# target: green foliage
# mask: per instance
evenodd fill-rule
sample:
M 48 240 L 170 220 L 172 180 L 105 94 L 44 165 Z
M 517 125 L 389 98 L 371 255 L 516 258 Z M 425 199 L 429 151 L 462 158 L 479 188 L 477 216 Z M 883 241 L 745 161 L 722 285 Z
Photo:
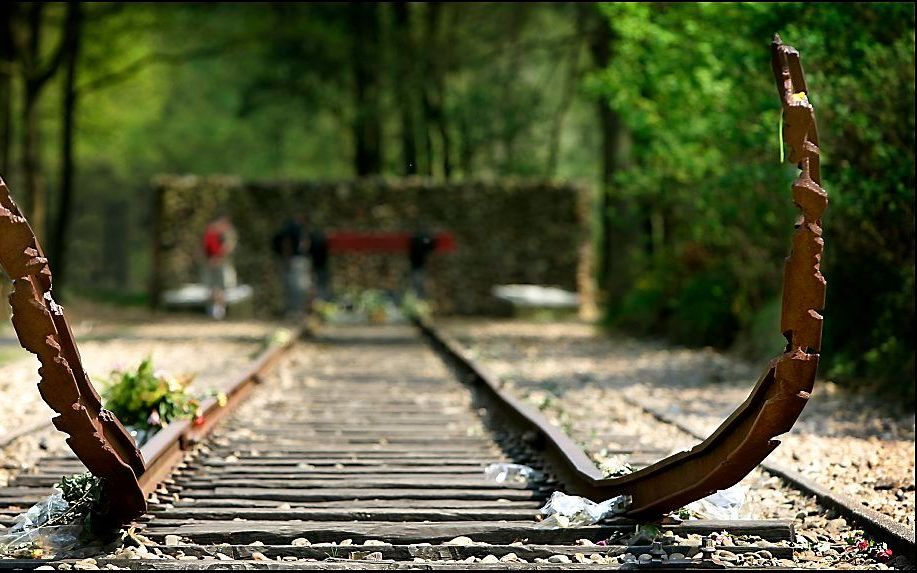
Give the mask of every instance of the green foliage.
M 368 315 L 381 312 L 385 312 L 389 304 L 389 298 L 384 291 L 376 289 L 366 289 L 359 292 L 356 297 L 355 306 L 357 311 L 363 314 Z
M 343 181 L 354 176 L 354 120 L 364 114 L 356 98 L 351 4 L 129 4 L 84 4 L 83 42 L 77 66 L 76 179 L 72 229 L 69 234 L 69 284 L 79 290 L 144 291 L 149 283 L 150 180 L 159 173 L 233 174 L 247 180 Z M 592 131 L 593 102 L 579 91 L 579 79 L 589 64 L 577 18 L 584 8 L 566 4 L 518 5 L 441 5 L 438 28 L 431 27 L 432 4 L 408 3 L 409 30 L 395 28 L 392 3 L 377 6 L 380 35 L 373 59 L 383 156 L 381 176 L 405 174 L 401 151 L 403 91 L 416 96 L 412 106 L 421 174 L 445 179 L 444 164 L 451 165 L 451 177 L 552 176 L 587 178 L 598 171 L 597 139 Z M 57 205 L 60 116 L 59 85 L 50 85 L 40 103 L 43 151 L 52 213 Z M 433 69 L 442 70 L 442 122 L 432 118 L 422 95 L 429 91 Z M 11 169 L 2 174 L 15 193 L 23 193 L 18 126 L 14 120 Z M 48 5 L 47 38 L 57 35 L 65 8 Z M 13 87 L 13 115 L 16 120 L 22 87 L 17 77 Z M 414 44 L 409 54 L 400 51 L 399 42 L 406 34 Z M 557 145 L 557 168 L 550 168 L 548 158 Z M 412 70 L 408 79 L 399 75 L 406 66 Z M 588 15 L 595 19 L 598 12 L 588 5 Z
M 322 322 L 333 322 L 340 313 L 340 309 L 338 305 L 332 301 L 318 300 L 313 303 L 313 310 Z
M 405 174 L 403 136 L 413 134 L 419 174 L 435 179 L 522 176 L 571 177 L 594 181 L 602 170 L 596 100 L 612 107 L 623 121 L 622 164 L 609 190 L 614 237 L 607 317 L 618 326 L 694 344 L 739 345 L 756 354 L 780 347 L 779 334 L 769 335 L 795 212 L 788 193 L 796 169 L 780 163 L 780 111 L 770 71 L 768 43 L 775 31 L 801 51 L 821 129 L 825 186 L 832 200 L 825 219 L 828 290 L 822 372 L 848 382 L 914 392 L 914 7 L 912 3 L 683 3 L 407 4 L 401 21 L 399 4 L 376 5 L 373 38 L 354 33 L 351 4 L 85 4 L 84 40 L 78 61 L 77 166 L 69 280 L 75 290 L 140 291 L 150 283 L 150 179 L 160 172 L 228 173 L 246 180 L 342 181 L 354 176 L 355 124 L 375 114 L 382 175 Z M 487 240 L 463 237 L 457 257 L 483 252 L 495 232 L 481 222 L 509 207 L 519 221 L 544 208 L 490 194 L 466 218 Z M 47 186 L 58 189 L 60 85 L 49 86 L 39 104 Z M 382 219 L 373 208 L 405 194 L 392 186 L 384 195 L 352 197 L 354 223 Z M 21 98 L 13 96 L 12 169 L 2 175 L 20 193 Z M 594 71 L 589 55 L 602 17 L 611 25 L 611 65 Z M 354 40 L 372 42 L 368 107 L 359 92 L 354 72 L 365 66 Z M 500 261 L 436 281 L 452 285 L 507 267 Z M 204 222 L 178 211 L 174 221 L 195 241 Z M 204 192 L 195 197 L 203 213 L 220 206 L 226 193 Z M 49 5 L 45 37 L 55 37 L 64 7 Z M 544 275 L 531 264 L 521 279 L 537 281 Z M 290 190 L 290 199 L 310 207 L 319 203 Z M 456 288 L 457 307 L 466 308 L 466 288 Z M 563 225 L 537 227 L 546 236 L 564 231 Z M 520 232 L 503 216 L 506 237 Z M 261 192 L 249 198 L 254 205 L 271 201 Z M 14 96 L 24 88 L 18 75 L 11 86 Z M 252 238 L 270 232 L 253 226 Z M 273 270 L 260 268 L 251 276 L 265 276 Z M 43 49 L 49 60 L 54 41 Z
M 614 225 L 637 231 L 616 245 L 618 259 L 629 261 L 627 272 L 614 273 L 621 296 L 609 301 L 608 320 L 622 327 L 671 336 L 679 342 L 729 347 L 739 337 L 745 349 L 772 343 L 771 355 L 780 350 L 779 329 L 766 336 L 762 322 L 777 330 L 772 303 L 780 295 L 782 258 L 787 254 L 794 216 L 789 185 L 797 170 L 779 163 L 779 105 L 770 71 L 769 42 L 775 31 L 801 52 L 820 126 L 824 183 L 832 200 L 825 218 L 826 258 L 822 268 L 829 281 L 823 352 L 828 375 L 850 382 L 881 384 L 914 397 L 914 5 L 872 4 L 609 4 L 601 6 L 613 29 L 612 66 L 589 77 L 588 87 L 620 114 L 631 137 L 630 154 L 611 189 Z
M 655 540 L 661 536 L 663 531 L 661 526 L 654 524 L 641 524 L 636 527 L 635 537 L 640 537 L 651 540 Z
M 83 526 L 83 530 L 81 534 L 81 540 L 87 542 L 96 536 L 107 532 L 99 531 L 93 516 L 98 511 L 102 496 L 101 484 L 99 479 L 88 472 L 65 476 L 55 485 L 61 490 L 63 498 L 68 502 L 67 518 L 70 523 L 81 522 Z
M 402 298 L 401 305 L 401 311 L 405 317 L 412 319 L 418 319 L 429 318 L 432 313 L 431 305 L 428 301 L 420 298 L 410 289 Z
M 98 478 L 95 478 L 91 473 L 86 472 L 67 476 L 63 476 L 56 486 L 60 488 L 64 499 L 71 504 L 78 504 L 88 500 L 94 503 L 99 501 L 101 494 L 101 489 Z
M 829 374 L 843 380 L 855 380 L 866 386 L 895 390 L 913 404 L 915 367 L 914 298 L 914 190 L 915 80 L 914 76 L 914 5 L 883 5 L 869 9 L 833 12 L 813 11 L 810 15 L 823 31 L 812 44 L 812 57 L 824 57 L 827 63 L 812 76 L 826 85 L 822 123 L 832 127 L 823 146 L 830 150 L 831 161 L 824 171 L 831 181 L 832 205 L 827 221 L 825 271 L 829 280 L 824 350 L 829 360 Z M 847 55 L 844 59 L 834 57 L 835 50 Z
M 193 377 L 189 376 L 177 378 L 155 372 L 151 359 L 147 358 L 140 363 L 136 370 L 115 371 L 104 388 L 103 394 L 105 407 L 110 410 L 127 426 L 141 430 L 147 430 L 162 427 L 175 420 L 193 418 L 197 413 L 200 403 L 187 389 Z
M 294 333 L 289 329 L 285 328 L 277 328 L 271 332 L 267 339 L 265 344 L 266 348 L 283 347 L 290 343 Z
M 732 307 L 735 285 L 730 274 L 717 269 L 711 269 L 690 277 L 678 291 L 672 305 L 672 316 L 669 322 L 670 334 L 677 342 L 705 345 L 720 345 L 723 337 L 736 330 L 736 317 Z
M 140 292 L 126 292 L 122 290 L 96 289 L 78 289 L 76 293 L 81 299 L 96 302 L 115 307 L 149 307 L 150 303 L 148 293 Z
M 735 348 L 739 353 L 757 362 L 763 362 L 773 357 L 776 349 L 786 346 L 786 340 L 780 332 L 781 310 L 781 299 L 775 295 L 775 298 L 768 302 L 754 313 L 749 324 L 738 337 Z

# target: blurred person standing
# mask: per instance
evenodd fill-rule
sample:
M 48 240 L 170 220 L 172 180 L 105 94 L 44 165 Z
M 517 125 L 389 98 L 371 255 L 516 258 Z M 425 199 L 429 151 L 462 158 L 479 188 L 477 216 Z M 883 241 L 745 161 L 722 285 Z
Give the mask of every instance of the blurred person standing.
M 417 298 L 422 299 L 426 299 L 427 295 L 425 283 L 426 281 L 426 264 L 430 254 L 436 249 L 436 238 L 425 229 L 421 228 L 412 235 L 410 240 L 409 247 L 410 279 L 411 289 Z
M 294 320 L 301 318 L 307 307 L 308 292 L 310 287 L 310 276 L 309 261 L 307 257 L 309 242 L 307 232 L 308 219 L 306 213 L 297 213 L 284 224 L 274 235 L 272 239 L 272 249 L 278 257 L 282 276 L 284 295 L 284 313 L 286 318 Z
M 311 260 L 312 268 L 315 275 L 315 298 L 324 301 L 330 301 L 332 297 L 330 282 L 329 251 L 329 247 L 327 238 L 323 231 L 319 229 L 313 229 L 309 234 L 309 244 L 308 253 Z
M 203 245 L 206 262 L 205 267 L 205 282 L 210 291 L 210 297 L 208 313 L 213 319 L 222 320 L 226 315 L 226 291 L 234 287 L 236 282 L 236 274 L 231 257 L 237 245 L 238 239 L 236 231 L 228 214 L 222 212 L 206 227 L 203 238 Z

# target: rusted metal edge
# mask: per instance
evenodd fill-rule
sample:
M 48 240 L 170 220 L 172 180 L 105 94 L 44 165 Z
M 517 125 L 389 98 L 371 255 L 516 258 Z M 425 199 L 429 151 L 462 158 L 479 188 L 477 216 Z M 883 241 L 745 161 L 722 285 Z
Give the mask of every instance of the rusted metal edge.
M 103 494 L 97 519 L 112 524 L 124 523 L 146 512 L 146 502 L 136 477 L 144 472 L 142 457 L 133 440 L 116 417 L 102 406 L 101 399 L 83 368 L 77 347 L 62 308 L 52 298 L 52 277 L 48 262 L 29 224 L 12 199 L 4 182 L 0 178 L 0 264 L 12 280 L 14 288 L 9 300 L 13 312 L 12 321 L 21 345 L 37 356 L 41 364 L 38 371 L 41 378 L 38 387 L 44 401 L 58 414 L 51 420 L 57 429 L 68 434 L 67 443 L 92 474 L 100 479 Z
M 186 420 L 174 422 L 153 436 L 140 450 L 148 470 L 139 479 L 140 486 L 146 495 L 153 493 L 159 486 L 183 460 L 187 451 L 209 434 L 221 420 L 234 411 L 303 333 L 303 328 L 298 328 L 285 344 L 269 347 L 262 352 L 242 374 L 228 383 L 220 390 L 226 397 L 226 404 L 221 406 L 218 399 L 214 397 L 209 398 L 201 404 L 201 416 L 194 422 Z
M 62 309 L 52 298 L 51 274 L 47 260 L 31 228 L 12 199 L 4 182 L 0 178 L 0 264 L 13 281 L 14 290 L 10 297 L 14 326 L 23 347 L 38 356 L 41 363 L 39 389 L 43 398 L 58 415 L 52 420 L 56 428 L 69 434 L 68 445 L 92 474 L 101 480 L 103 495 L 100 517 L 114 525 L 126 523 L 146 512 L 146 499 L 183 459 L 185 450 L 212 430 L 217 423 L 240 403 L 252 388 L 301 334 L 301 330 L 283 345 L 267 348 L 245 373 L 222 389 L 228 402 L 222 407 L 216 398 L 210 398 L 202 404 L 202 413 L 195 425 L 185 420 L 171 424 L 158 433 L 140 451 L 115 415 L 103 408 L 100 397 L 83 369 L 76 344 Z M 12 435 L 10 441 L 34 429 Z
M 772 46 L 773 67 L 784 112 L 784 136 L 790 149 L 789 160 L 798 164 L 802 173 L 792 186 L 794 201 L 803 214 L 794 234 L 792 250 L 785 263 L 782 320 L 782 329 L 788 343 L 784 353 L 773 359 L 744 402 L 709 436 L 690 450 L 677 453 L 625 476 L 604 479 L 581 449 L 537 412 L 510 396 L 481 366 L 474 363 L 456 343 L 423 322 L 420 327 L 485 384 L 497 403 L 510 412 L 509 416 L 536 431 L 542 438 L 549 460 L 560 461 L 553 468 L 571 491 L 594 499 L 606 499 L 623 494 L 633 498 L 627 515 L 640 519 L 657 517 L 737 483 L 760 463 L 780 443 L 776 438 L 790 430 L 807 402 L 813 387 L 818 363 L 826 282 L 819 270 L 823 246 L 821 216 L 827 206 L 827 194 L 820 186 L 819 152 L 814 110 L 810 102 L 798 53 L 776 38 Z
M 765 459 L 759 465 L 766 472 L 779 478 L 792 487 L 814 497 L 820 505 L 834 509 L 839 514 L 859 526 L 865 531 L 873 535 L 880 541 L 884 541 L 897 553 L 903 554 L 913 561 L 915 553 L 915 531 L 883 514 L 863 505 L 851 497 L 819 485 L 800 473 L 781 464 Z M 699 439 L 704 439 L 703 435 L 658 408 L 646 405 L 625 396 L 623 399 L 633 406 L 641 409 L 663 422 L 676 427 L 683 432 Z

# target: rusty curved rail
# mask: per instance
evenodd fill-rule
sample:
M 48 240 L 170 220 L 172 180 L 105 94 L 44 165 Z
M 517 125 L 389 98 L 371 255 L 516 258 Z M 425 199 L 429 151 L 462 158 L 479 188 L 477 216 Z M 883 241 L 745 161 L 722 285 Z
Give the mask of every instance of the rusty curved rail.
M 790 430 L 807 402 L 813 387 L 819 358 L 826 282 L 819 269 L 823 246 L 821 216 L 827 206 L 827 193 L 820 187 L 819 152 L 815 119 L 797 50 L 783 44 L 777 35 L 772 45 L 772 63 L 784 114 L 784 137 L 790 149 L 789 160 L 799 165 L 802 172 L 792 186 L 793 200 L 803 213 L 794 235 L 791 254 L 785 262 L 781 328 L 787 340 L 787 347 L 781 355 L 773 359 L 746 399 L 712 434 L 692 449 L 675 454 L 623 477 L 605 478 L 580 448 L 539 413 L 508 394 L 485 369 L 468 358 L 456 342 L 438 332 L 428 323 L 421 322 L 420 327 L 455 359 L 463 363 L 496 403 L 508 412 L 508 418 L 528 430 L 534 430 L 552 467 L 570 491 L 594 499 L 606 499 L 623 494 L 633 498 L 626 514 L 636 518 L 650 518 L 658 516 L 737 483 L 770 454 L 780 443 L 776 438 Z
M 52 298 L 52 279 L 48 262 L 30 226 L 12 199 L 4 182 L 0 178 L 0 264 L 12 280 L 14 289 L 9 299 L 13 311 L 12 322 L 23 347 L 36 355 L 41 363 L 39 389 L 42 397 L 58 415 L 53 420 L 55 427 L 69 435 L 67 443 L 89 470 L 101 480 L 103 495 L 99 517 L 111 523 L 124 523 L 143 514 L 146 509 L 145 497 L 136 479 L 144 470 L 143 459 L 134 442 L 116 416 L 102 407 L 101 399 L 85 372 L 70 328 L 62 309 Z
M 101 480 L 103 496 L 99 518 L 112 525 L 127 523 L 146 512 L 146 499 L 182 460 L 186 451 L 238 405 L 302 331 L 298 329 L 287 343 L 266 349 L 244 373 L 221 389 L 228 401 L 221 405 L 216 398 L 209 398 L 201 405 L 201 414 L 194 424 L 187 420 L 171 424 L 158 433 L 140 450 L 114 414 L 102 407 L 101 399 L 83 369 L 76 344 L 62 309 L 53 299 L 50 268 L 34 233 L 12 199 L 4 182 L 0 178 L 0 264 L 13 281 L 14 289 L 9 301 L 13 311 L 12 321 L 22 346 L 36 355 L 41 363 L 39 389 L 42 397 L 59 415 L 53 419 L 55 427 L 69 435 L 67 443 L 90 472 Z

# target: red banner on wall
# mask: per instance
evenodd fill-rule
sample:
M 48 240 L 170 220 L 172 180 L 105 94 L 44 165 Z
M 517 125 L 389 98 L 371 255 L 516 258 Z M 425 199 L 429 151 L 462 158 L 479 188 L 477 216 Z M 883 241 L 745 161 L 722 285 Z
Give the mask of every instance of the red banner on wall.
M 329 250 L 333 252 L 366 252 L 389 253 L 407 253 L 410 248 L 410 244 L 413 234 L 408 232 L 364 232 L 334 231 L 328 233 L 327 237 Z M 433 236 L 435 241 L 434 252 L 450 252 L 456 250 L 456 242 L 454 236 L 446 231 Z

